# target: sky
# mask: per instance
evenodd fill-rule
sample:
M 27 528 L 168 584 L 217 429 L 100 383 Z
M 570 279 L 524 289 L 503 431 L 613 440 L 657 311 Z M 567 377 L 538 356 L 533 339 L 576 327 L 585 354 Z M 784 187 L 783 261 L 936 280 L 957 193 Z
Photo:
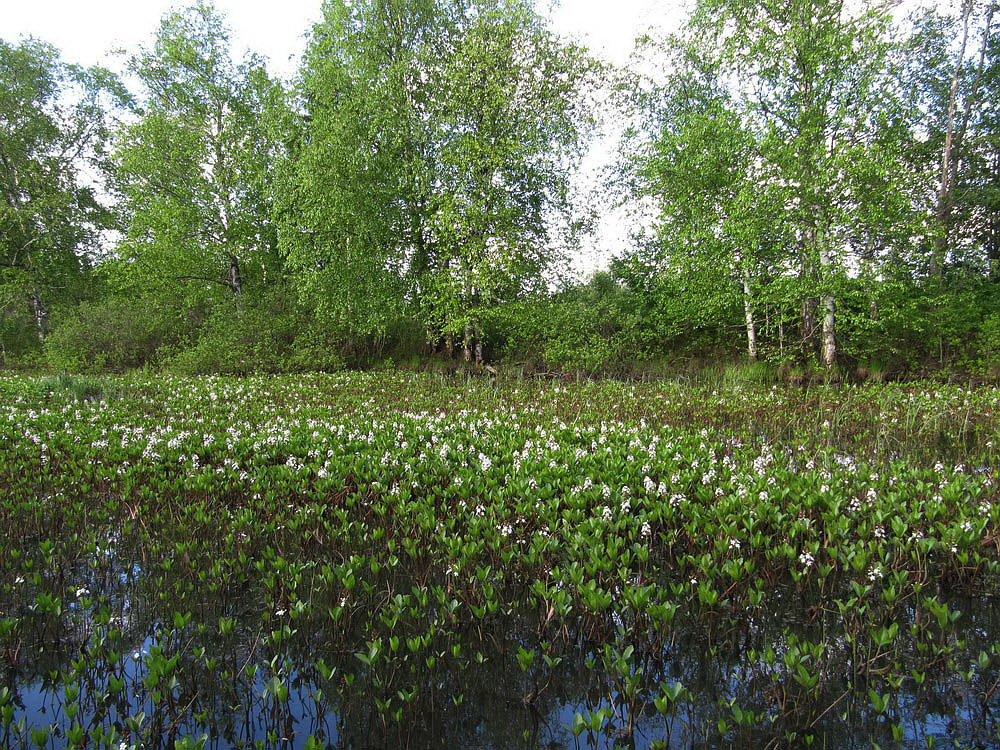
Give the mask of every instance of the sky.
M 107 53 L 115 49 L 133 50 L 150 40 L 162 15 L 170 9 L 185 4 L 161 0 L 0 0 L 0 36 L 10 41 L 29 34 L 54 44 L 68 61 L 85 64 L 101 64 L 120 71 L 122 59 Z M 556 29 L 579 39 L 614 62 L 624 62 L 631 51 L 634 38 L 648 27 L 672 25 L 679 19 L 683 0 L 564 0 L 553 8 L 547 0 L 539 0 L 539 11 L 551 18 Z M 267 56 L 275 73 L 288 77 L 295 71 L 295 59 L 303 49 L 307 30 L 320 16 L 321 0 L 282 0 L 278 2 L 263 0 L 216 0 L 214 5 L 226 15 L 232 31 L 236 55 L 248 49 Z

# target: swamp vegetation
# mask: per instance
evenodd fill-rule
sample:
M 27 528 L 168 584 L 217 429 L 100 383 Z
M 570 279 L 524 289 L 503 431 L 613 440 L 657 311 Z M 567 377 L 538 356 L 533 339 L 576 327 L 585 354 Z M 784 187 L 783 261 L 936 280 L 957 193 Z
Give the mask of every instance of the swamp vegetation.
M 1000 741 L 1000 643 L 996 597 L 1000 559 L 1000 500 L 997 483 L 1000 390 L 936 385 L 786 388 L 658 383 L 506 381 L 381 371 L 314 376 L 0 379 L 0 531 L 0 730 L 6 747 L 630 747 L 995 747 Z

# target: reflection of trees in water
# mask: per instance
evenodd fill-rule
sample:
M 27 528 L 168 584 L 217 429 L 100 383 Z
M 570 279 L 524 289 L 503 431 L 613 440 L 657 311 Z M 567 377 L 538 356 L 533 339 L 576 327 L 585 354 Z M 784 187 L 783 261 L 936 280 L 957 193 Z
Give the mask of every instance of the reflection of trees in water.
M 66 733 L 64 677 L 80 688 L 80 715 L 85 726 L 116 726 L 127 735 L 126 717 L 145 712 L 142 747 L 170 749 L 178 736 L 209 734 L 208 747 L 238 746 L 269 738 L 301 744 L 310 733 L 334 747 L 544 747 L 573 743 L 565 727 L 575 714 L 612 706 L 616 712 L 599 744 L 628 743 L 627 716 L 634 715 L 633 737 L 640 748 L 666 736 L 667 721 L 676 747 L 709 747 L 723 742 L 715 726 L 721 718 L 734 725 L 730 702 L 770 719 L 752 728 L 733 728 L 726 741 L 761 746 L 792 731 L 815 733 L 821 746 L 846 747 L 891 741 L 890 720 L 873 712 L 867 689 L 892 696 L 886 716 L 904 724 L 908 745 L 921 747 L 928 733 L 969 743 L 995 743 L 997 692 L 981 700 L 997 676 L 995 667 L 976 671 L 971 682 L 959 677 L 981 651 L 989 652 L 998 621 L 990 599 L 952 600 L 963 611 L 962 648 L 952 652 L 955 664 L 921 655 L 908 629 L 917 615 L 912 607 L 901 608 L 897 673 L 926 672 L 923 686 L 905 679 L 897 692 L 887 690 L 879 662 L 863 671 L 837 612 L 818 610 L 784 588 L 769 595 L 761 608 L 710 613 L 680 611 L 669 628 L 657 628 L 628 614 L 547 623 L 548 657 L 561 660 L 551 669 L 543 662 L 539 613 L 522 608 L 474 621 L 463 608 L 454 617 L 433 599 L 390 629 L 376 614 L 386 603 L 385 591 L 408 590 L 412 582 L 398 570 L 371 578 L 372 592 L 360 595 L 337 623 L 324 616 L 341 596 L 315 587 L 310 595 L 313 615 L 267 614 L 262 583 L 251 569 L 210 587 L 196 574 L 215 563 L 209 550 L 169 565 L 121 542 L 114 549 L 48 569 L 39 560 L 40 587 L 28 581 L 0 599 L 4 616 L 20 618 L 16 634 L 3 644 L 3 679 L 34 727 L 54 722 Z M 153 647 L 176 658 L 176 688 L 155 704 L 144 681 Z M 821 656 L 808 666 L 820 678 L 814 693 L 799 685 L 783 660 L 797 641 L 825 644 Z M 633 646 L 628 672 L 643 670 L 636 695 L 627 699 L 606 660 L 605 645 L 618 652 Z M 694 696 L 670 720 L 652 708 L 661 685 L 680 681 Z M 385 650 L 392 635 L 400 638 L 399 652 L 370 668 L 354 655 L 379 637 Z M 38 592 L 61 598 L 64 607 L 58 619 L 31 606 Z M 524 586 L 511 584 L 497 594 L 502 602 L 524 601 Z M 537 652 L 526 671 L 514 656 L 520 647 Z M 289 690 L 286 700 L 278 700 L 269 686 L 276 676 Z M 84 609 L 75 594 L 82 587 L 100 604 Z M 405 639 L 427 633 L 430 640 L 411 651 Z M 192 612 L 192 620 L 175 629 L 174 614 Z M 234 620 L 231 633 L 220 633 L 220 617 Z M 334 670 L 329 681 L 320 674 L 319 660 Z M 776 654 L 772 666 L 763 657 L 769 646 Z M 124 680 L 120 693 L 111 689 L 115 680 Z M 274 637 L 287 624 L 288 636 Z

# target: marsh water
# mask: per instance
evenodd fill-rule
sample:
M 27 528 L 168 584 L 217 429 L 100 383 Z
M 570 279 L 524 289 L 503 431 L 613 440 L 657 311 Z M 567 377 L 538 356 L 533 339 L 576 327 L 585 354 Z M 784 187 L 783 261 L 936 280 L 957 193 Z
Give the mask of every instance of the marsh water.
M 677 612 L 667 636 L 642 621 L 623 619 L 613 601 L 605 622 L 565 620 L 547 631 L 527 599 L 528 588 L 512 580 L 498 598 L 504 605 L 484 621 L 462 620 L 463 602 L 429 600 L 380 617 L 379 633 L 352 625 L 354 609 L 387 607 L 383 591 L 407 589 L 409 571 L 380 566 L 338 617 L 305 613 L 294 605 L 271 612 L 265 606 L 252 543 L 247 548 L 246 577 L 198 575 L 199 567 L 169 555 L 154 557 L 127 535 L 109 534 L 102 545 L 77 549 L 73 529 L 65 529 L 59 555 L 46 558 L 33 540 L 15 541 L 4 553 L 20 559 L 26 572 L 0 595 L 3 701 L 14 710 L 5 720 L 5 744 L 18 746 L 17 727 L 46 731 L 33 740 L 46 746 L 63 747 L 74 724 L 87 732 L 86 746 L 134 742 L 143 747 L 285 747 L 344 748 L 413 747 L 480 748 L 794 746 L 810 742 L 820 747 L 997 747 L 998 671 L 977 660 L 994 647 L 998 611 L 993 597 L 939 594 L 957 614 L 946 655 L 934 659 L 907 633 L 920 614 L 915 607 L 901 607 L 908 621 L 898 620 L 902 659 L 890 671 L 910 676 L 886 695 L 887 706 L 873 705 L 870 690 L 889 669 L 870 648 L 847 636 L 842 613 L 824 609 L 788 581 L 776 581 L 760 606 L 745 611 Z M 808 643 L 823 647 L 805 658 L 806 672 L 820 677 L 815 688 L 796 681 L 793 654 L 809 650 Z M 336 555 L 322 552 L 298 569 L 307 576 Z M 679 682 L 687 692 L 659 708 L 654 700 Z M 869 662 L 872 681 L 857 677 L 860 659 Z M 373 642 L 388 656 L 370 659 Z

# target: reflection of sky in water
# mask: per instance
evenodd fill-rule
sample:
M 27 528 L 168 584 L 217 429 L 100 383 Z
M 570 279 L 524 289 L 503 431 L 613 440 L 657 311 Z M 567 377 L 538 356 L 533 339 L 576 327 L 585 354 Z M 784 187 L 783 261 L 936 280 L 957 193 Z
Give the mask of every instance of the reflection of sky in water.
M 310 676 L 299 682 L 299 673 L 293 671 L 288 679 L 289 697 L 280 714 L 274 712 L 268 691 L 269 675 L 266 664 L 257 660 L 259 668 L 252 683 L 243 683 L 240 707 L 213 728 L 211 719 L 204 724 L 193 716 L 194 709 L 185 712 L 173 727 L 171 738 L 209 734 L 208 748 L 237 748 L 263 740 L 270 746 L 302 748 L 309 733 L 324 737 L 328 746 L 335 746 L 342 735 L 348 747 L 366 747 L 364 736 L 370 723 L 354 716 L 352 728 L 343 736 L 340 722 L 345 718 L 332 708 L 317 717 L 313 695 L 317 687 Z M 575 746 L 569 729 L 577 713 L 587 716 L 590 712 L 611 707 L 607 697 L 597 698 L 586 688 L 601 676 L 587 672 L 586 661 L 600 653 L 596 651 L 580 656 L 565 682 L 559 682 L 560 670 L 544 692 L 549 692 L 547 704 L 539 712 L 521 703 L 521 695 L 491 695 L 489 685 L 478 685 L 477 697 L 487 696 L 480 706 L 468 705 L 461 719 L 466 723 L 459 735 L 462 747 L 499 747 L 496 734 L 482 720 L 483 714 L 504 711 L 518 728 L 522 746 L 549 748 Z M 913 693 L 902 691 L 890 713 L 903 724 L 904 746 L 923 747 L 930 736 L 936 743 L 971 742 L 984 739 L 971 729 L 974 716 L 967 707 L 974 698 L 970 689 L 957 682 L 945 687 L 945 693 L 954 696 L 954 715 L 945 715 L 928 707 Z M 635 719 L 635 747 L 647 747 L 654 741 L 666 741 L 668 721 L 671 729 L 669 747 L 689 747 L 692 739 L 685 732 L 685 721 L 704 722 L 719 698 L 705 685 L 692 684 L 698 704 L 680 707 L 672 718 L 660 716 L 650 708 Z M 25 708 L 16 715 L 25 717 L 31 727 L 57 726 L 53 747 L 57 747 L 71 723 L 62 711 L 63 685 L 45 687 L 38 677 L 18 683 L 18 691 Z M 147 694 L 136 695 L 147 667 L 146 660 L 157 641 L 149 634 L 120 663 L 127 684 L 123 696 L 127 713 L 111 704 L 101 724 L 122 726 L 129 715 L 153 716 L 156 709 Z M 750 671 L 747 661 L 729 663 L 720 658 L 718 674 L 726 694 L 737 693 Z M 596 736 L 584 731 L 579 746 L 611 749 L 624 738 L 617 733 L 624 721 L 612 719 L 603 733 Z M 509 669 L 517 676 L 520 670 L 511 654 L 496 653 L 486 660 L 502 670 Z M 839 731 L 859 742 L 865 730 L 841 727 Z M 668 684 L 673 681 L 669 650 L 663 677 Z M 78 718 L 87 727 L 93 714 L 83 710 Z M 90 674 L 98 679 L 98 691 L 107 688 L 104 675 Z M 136 568 L 118 580 L 136 581 Z M 268 742 L 269 733 L 282 739 L 276 746 Z M 509 675 L 496 680 L 497 685 L 511 684 Z M 438 686 L 447 691 L 448 683 L 442 680 Z M 522 633 L 512 643 L 524 643 Z M 245 650 L 236 657 L 246 659 Z M 612 690 L 615 701 L 621 698 Z M 121 602 L 127 608 L 127 596 Z
M 267 707 L 260 703 L 260 697 L 265 695 L 267 682 L 258 675 L 253 686 L 253 693 L 259 705 L 244 706 L 245 716 L 234 715 L 238 729 L 234 741 L 214 736 L 213 728 L 204 726 L 189 715 L 176 724 L 175 737 L 210 735 L 206 747 L 228 750 L 268 739 L 268 732 L 277 728 L 266 720 Z M 24 704 L 24 711 L 18 714 L 25 716 L 29 726 L 40 727 L 56 724 L 55 738 L 64 738 L 67 730 L 72 724 L 62 711 L 62 689 L 45 689 L 39 679 L 28 685 L 22 686 L 20 696 Z M 290 691 L 288 699 L 288 712 L 293 719 L 294 733 L 289 741 L 279 742 L 279 746 L 299 748 L 304 747 L 309 734 L 325 737 L 328 744 L 336 745 L 338 736 L 335 714 L 320 722 L 306 710 L 307 703 L 313 702 L 309 695 L 296 691 Z M 127 694 L 128 714 L 122 715 L 115 706 L 110 707 L 102 723 L 106 726 L 123 724 L 128 715 L 135 716 L 142 712 L 150 716 L 153 710 L 152 702 Z M 143 675 L 142 662 L 126 659 L 124 670 L 128 677 L 138 679 Z M 76 719 L 86 728 L 92 716 L 82 712 Z M 152 639 L 144 641 L 143 651 L 147 652 Z M 286 739 L 280 731 L 279 740 Z M 57 741 L 54 746 L 59 747 L 63 743 Z
M 436 667 L 394 683 L 389 694 L 412 683 L 436 694 L 437 703 L 421 704 L 398 725 L 388 719 L 384 728 L 364 683 L 365 674 L 353 652 L 329 653 L 330 634 L 288 617 L 263 622 L 257 595 L 229 592 L 226 604 L 199 590 L 204 603 L 182 635 L 178 717 L 172 726 L 153 702 L 143 684 L 158 638 L 170 632 L 174 610 L 165 604 L 146 571 L 159 571 L 155 560 L 140 564 L 134 551 L 112 534 L 98 552 L 98 565 L 77 564 L 62 583 L 64 631 L 58 648 L 31 662 L 24 658 L 15 672 L 5 665 L 1 684 L 12 686 L 20 704 L 14 719 L 25 718 L 29 727 L 57 727 L 49 747 L 63 747 L 70 722 L 63 709 L 64 695 L 61 675 L 52 686 L 51 671 L 70 673 L 83 648 L 103 631 L 92 618 L 96 605 L 85 611 L 75 593 L 84 588 L 93 600 L 101 594 L 110 607 L 110 628 L 121 631 L 124 640 L 113 645 L 122 655 L 115 667 L 126 682 L 119 700 L 109 702 L 99 725 L 125 727 L 127 718 L 143 713 L 165 748 L 176 738 L 209 734 L 209 748 L 236 748 L 264 740 L 266 746 L 301 748 L 310 734 L 324 737 L 326 745 L 353 748 L 435 744 L 450 747 L 575 747 L 570 728 L 575 716 L 614 706 L 618 713 L 599 736 L 581 734 L 580 747 L 610 748 L 623 741 L 625 702 L 604 673 L 600 645 L 577 632 L 559 654 L 564 662 L 551 672 L 540 670 L 540 657 L 526 675 L 513 657 L 518 647 L 539 649 L 531 617 L 497 617 L 494 632 L 479 641 L 469 630 L 461 649 L 467 654 L 485 653 L 485 664 L 462 671 L 443 658 Z M 649 655 L 641 693 L 650 706 L 634 718 L 635 747 L 666 741 L 669 725 L 670 747 L 691 747 L 692 737 L 687 725 L 713 728 L 720 717 L 734 724 L 728 706 L 719 707 L 720 697 L 761 714 L 772 711 L 750 685 L 754 674 L 764 672 L 763 646 L 773 645 L 779 666 L 787 650 L 786 626 L 803 639 L 819 637 L 801 621 L 801 596 L 772 590 L 765 615 L 747 623 L 745 637 L 758 652 L 752 661 L 745 644 L 720 649 L 714 658 L 704 653 L 704 622 L 696 617 L 676 618 L 677 643 Z M 989 714 L 1000 709 L 1000 699 L 994 694 L 987 712 L 978 707 L 977 689 L 954 674 L 928 674 L 925 689 L 918 691 L 909 677 L 891 702 L 888 717 L 903 724 L 903 745 L 922 748 L 930 737 L 936 746 L 969 745 L 996 746 L 996 724 Z M 867 688 L 860 688 L 816 724 L 817 742 L 829 746 L 869 746 L 869 741 L 889 742 L 888 719 L 875 717 L 868 706 Z M 988 599 L 961 599 L 950 603 L 963 611 L 959 636 L 968 639 L 967 648 L 956 657 L 959 670 L 968 667 L 980 649 L 989 651 L 997 619 Z M 278 707 L 270 693 L 270 655 L 259 641 L 260 632 L 287 624 L 300 631 L 277 663 L 289 689 L 288 700 Z M 95 702 L 108 686 L 107 666 L 101 662 L 82 671 L 79 721 L 89 730 Z M 315 660 L 321 656 L 342 675 L 349 670 L 358 676 L 353 689 L 317 700 Z M 199 647 L 225 665 L 257 665 L 253 680 L 244 677 L 225 695 L 216 692 L 227 687 L 190 652 Z M 651 706 L 660 685 L 679 680 L 694 694 L 694 704 L 680 706 L 672 718 L 660 716 Z M 609 632 L 617 630 L 640 647 L 642 633 L 632 633 L 621 613 L 608 612 Z M 828 691 L 834 700 L 844 689 L 847 663 L 842 670 L 832 667 Z M 235 637 L 222 640 L 217 631 L 219 611 L 236 620 Z M 24 611 L 36 591 L 24 590 L 17 602 L 0 601 L 1 612 Z M 828 646 L 839 654 L 851 653 L 841 634 L 824 633 Z M 535 687 L 542 687 L 533 708 L 524 704 L 523 696 Z M 433 621 L 429 611 L 417 618 L 420 628 Z M 840 710 L 849 710 L 852 724 L 839 719 Z M 435 643 L 433 650 L 445 652 L 450 642 Z M 901 626 L 913 622 L 904 610 Z M 462 692 L 460 707 L 449 701 Z M 904 654 L 904 673 L 913 654 Z M 269 745 L 269 733 L 283 740 Z M 357 634 L 359 644 L 372 634 Z M 335 694 L 338 685 L 323 685 Z M 210 709 L 201 720 L 194 714 Z

